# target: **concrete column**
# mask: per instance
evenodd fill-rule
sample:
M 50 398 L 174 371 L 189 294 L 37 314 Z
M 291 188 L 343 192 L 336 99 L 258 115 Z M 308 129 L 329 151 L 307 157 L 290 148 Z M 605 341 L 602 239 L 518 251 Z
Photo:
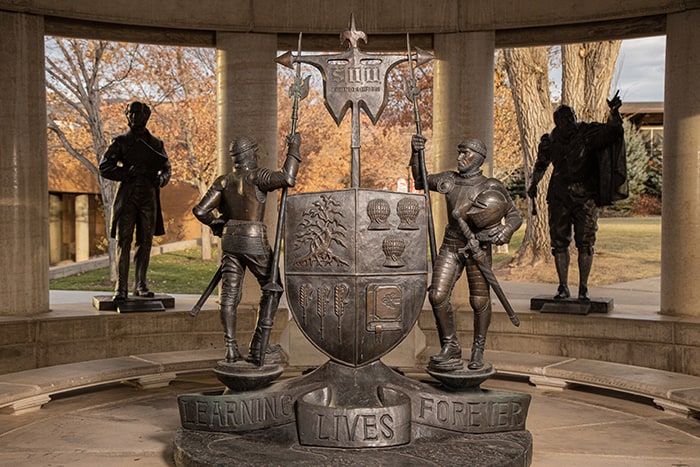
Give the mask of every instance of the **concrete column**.
M 696 85 L 700 71 L 700 10 L 691 10 L 686 12 L 668 15 L 667 24 L 665 77 L 663 183 L 662 215 L 661 314 L 700 316 L 700 288 L 697 283 L 700 278 L 700 88 Z
M 0 12 L 0 107 L 4 115 L 0 119 L 0 256 L 3 260 L 3 278 L 0 282 L 0 315 L 26 315 L 49 311 L 48 268 L 49 264 L 48 191 L 46 135 L 46 110 L 44 80 L 43 17 L 24 14 Z
M 493 148 L 494 55 L 495 47 L 495 35 L 493 31 L 465 33 L 435 34 L 434 41 L 436 60 L 433 91 L 434 97 L 432 158 L 433 164 L 432 173 L 456 168 L 457 144 L 464 138 L 480 138 L 486 145 L 489 153 L 483 172 L 487 174 L 492 172 Z M 438 196 L 433 196 L 436 231 L 437 236 L 441 238 L 446 220 L 443 200 Z
M 62 248 L 62 201 L 60 196 L 52 194 L 49 194 L 49 221 L 50 263 L 53 264 L 57 263 L 62 260 L 61 254 Z
M 75 201 L 75 259 L 76 262 L 87 261 L 90 255 L 90 241 L 89 234 L 90 230 L 89 215 L 89 195 L 84 194 L 80 195 L 77 195 Z
M 231 162 L 228 152 L 229 143 L 238 136 L 253 136 L 259 144 L 259 166 L 278 169 L 277 146 L 277 65 L 274 61 L 277 53 L 277 34 L 231 33 L 218 32 L 216 37 L 218 74 L 217 87 L 217 146 L 220 173 L 225 173 L 231 170 Z M 271 207 L 276 205 L 277 196 L 275 192 L 268 197 L 270 203 L 266 212 L 265 221 L 272 234 L 276 225 L 277 211 Z M 274 241 L 271 234 L 270 242 Z

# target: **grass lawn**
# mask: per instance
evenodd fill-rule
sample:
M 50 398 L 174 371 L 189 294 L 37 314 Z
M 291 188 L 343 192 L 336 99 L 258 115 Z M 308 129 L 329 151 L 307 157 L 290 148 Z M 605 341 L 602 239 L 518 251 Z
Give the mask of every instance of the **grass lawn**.
M 600 218 L 594 261 L 589 286 L 604 285 L 657 276 L 660 274 L 661 226 L 661 217 L 638 218 Z M 199 248 L 152 256 L 148 275 L 150 287 L 160 293 L 201 294 L 218 267 L 217 260 L 201 261 Z M 109 270 L 105 268 L 50 281 L 50 288 L 54 290 L 80 290 L 111 291 L 113 286 L 109 280 Z M 497 267 L 497 277 L 504 280 L 541 283 L 557 283 L 556 273 L 552 261 L 531 267 L 517 268 Z M 510 255 L 499 254 L 494 255 L 495 266 L 506 264 L 512 253 L 516 252 L 522 240 L 526 228 L 522 227 L 515 234 L 509 247 Z M 568 283 L 576 285 L 579 279 L 575 251 L 572 257 Z M 133 269 L 129 275 L 133 279 Z
M 660 275 L 661 247 L 661 218 L 657 217 L 623 218 L 605 218 L 599 219 L 594 261 L 589 280 L 589 286 L 600 286 L 658 276 Z M 506 280 L 540 283 L 558 283 L 552 257 L 552 261 L 530 267 L 509 268 L 498 267 L 497 276 Z M 571 264 L 569 274 L 569 284 L 576 285 L 578 281 L 578 270 L 575 249 L 571 255 Z M 525 229 L 524 225 L 514 236 L 510 245 L 510 253 L 516 252 L 521 243 Z M 494 255 L 494 261 L 497 266 L 505 266 L 511 255 Z
M 200 259 L 201 253 L 199 248 L 190 249 L 153 256 L 150 261 L 148 275 L 149 288 L 160 293 L 201 294 L 204 290 L 218 267 L 218 260 L 203 261 Z M 113 285 L 109 279 L 109 268 L 104 268 L 50 281 L 50 290 L 82 290 L 109 291 L 113 290 Z M 129 277 L 131 290 L 134 275 L 132 262 Z

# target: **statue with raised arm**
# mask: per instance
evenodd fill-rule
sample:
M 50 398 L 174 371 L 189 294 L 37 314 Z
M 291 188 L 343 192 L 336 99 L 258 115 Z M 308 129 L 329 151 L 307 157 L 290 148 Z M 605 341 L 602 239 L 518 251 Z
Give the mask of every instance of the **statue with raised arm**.
M 569 247 L 573 236 L 578 253 L 579 279 L 578 300 L 589 301 L 588 280 L 592 265 L 599 207 L 627 197 L 626 166 L 623 127 L 619 109 L 622 103 L 618 92 L 608 103 L 610 110 L 607 123 L 592 123 L 578 122 L 574 110 L 564 104 L 554 111 L 555 128 L 551 132 L 542 136 L 538 148 L 538 154 L 527 195 L 534 199 L 537 193 L 538 184 L 551 163 L 553 170 L 547 192 L 548 216 L 551 246 L 559 282 L 555 299 L 568 299 L 571 295 L 568 285 L 568 273 L 570 260 Z
M 225 361 L 230 364 L 243 359 L 236 340 L 236 321 L 237 307 L 241 300 L 243 280 L 246 268 L 254 274 L 261 287 L 267 286 L 272 275 L 271 266 L 272 250 L 268 239 L 266 226 L 263 222 L 267 193 L 281 188 L 294 186 L 299 166 L 301 137 L 297 132 L 288 138 L 288 151 L 282 171 L 275 171 L 258 166 L 257 154 L 258 144 L 252 137 L 239 137 L 230 144 L 230 154 L 234 163 L 232 171 L 217 178 L 202 199 L 193 209 L 194 216 L 201 222 L 210 226 L 214 234 L 222 238 L 221 280 L 222 286 L 219 306 L 226 350 Z M 263 328 L 271 326 L 281 293 L 263 290 L 257 324 L 246 360 L 258 365 L 264 357 L 262 352 L 268 352 L 266 360 L 273 364 L 280 362 L 279 346 L 261 349 Z M 278 278 L 279 291 L 283 287 Z

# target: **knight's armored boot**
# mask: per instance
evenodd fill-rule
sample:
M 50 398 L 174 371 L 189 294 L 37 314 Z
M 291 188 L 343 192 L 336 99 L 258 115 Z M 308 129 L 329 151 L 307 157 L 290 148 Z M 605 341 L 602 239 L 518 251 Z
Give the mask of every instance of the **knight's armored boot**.
M 225 361 L 228 363 L 232 363 L 244 359 L 238 348 L 237 344 L 236 339 L 230 339 L 225 336 L 225 344 L 226 348 Z
M 262 364 L 268 364 L 275 365 L 281 363 L 281 349 L 279 345 L 266 345 L 264 359 L 262 359 L 262 354 L 261 349 L 263 342 L 263 333 L 267 332 L 267 337 L 269 340 L 269 334 L 273 324 L 273 318 L 276 311 L 280 295 L 274 292 L 272 293 L 264 293 L 261 299 L 258 321 L 255 332 L 251 341 L 248 355 L 245 360 L 257 366 L 262 366 Z
M 440 337 L 441 345 L 441 349 L 439 353 L 430 357 L 428 368 L 434 371 L 453 371 L 463 369 L 462 355 L 462 351 L 456 335 L 456 327 L 454 313 L 451 304 L 449 304 L 434 309 L 434 313 Z
M 471 370 L 477 370 L 483 368 L 484 364 L 484 352 L 487 332 L 490 324 L 492 313 L 490 301 L 490 297 L 481 297 L 480 299 L 476 298 L 472 298 L 471 302 L 475 309 L 474 314 L 474 337 L 470 359 L 467 367 Z
M 238 348 L 235 335 L 236 321 L 236 307 L 231 305 L 221 305 L 220 310 L 222 324 L 224 328 L 224 338 L 226 349 L 225 359 L 226 363 L 233 363 L 243 359 L 243 358 Z
M 474 339 L 472 347 L 470 360 L 467 367 L 471 370 L 477 370 L 483 368 L 484 364 L 484 360 L 483 359 L 486 339 L 485 336 L 477 335 Z
M 246 361 L 257 366 L 261 366 L 261 355 L 260 350 L 262 338 L 262 331 L 260 327 L 257 327 L 251 342 L 248 356 L 246 357 Z M 275 365 L 280 364 L 282 360 L 281 355 L 281 347 L 278 345 L 270 345 L 268 344 L 265 352 L 264 365 Z
M 559 281 L 557 293 L 554 297 L 556 299 L 564 299 L 570 297 L 570 292 L 567 284 L 568 280 L 568 273 L 570 258 L 568 249 L 554 249 L 553 251 L 556 269 Z
M 579 285 L 578 300 L 590 300 L 587 284 L 588 279 L 592 265 L 593 257 L 593 247 L 584 247 L 579 249 L 578 254 L 579 276 Z

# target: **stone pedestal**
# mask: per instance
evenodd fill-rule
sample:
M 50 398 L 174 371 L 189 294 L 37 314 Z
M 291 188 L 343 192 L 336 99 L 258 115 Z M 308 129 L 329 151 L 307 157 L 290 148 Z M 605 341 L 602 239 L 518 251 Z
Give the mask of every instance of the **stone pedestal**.
M 172 296 L 164 294 L 155 294 L 154 297 L 130 297 L 126 300 L 114 301 L 111 296 L 93 296 L 93 306 L 100 311 L 115 311 L 119 313 L 147 312 L 160 311 L 165 311 L 166 308 L 174 308 L 175 304 L 175 300 Z
M 531 298 L 530 305 L 530 310 L 539 311 L 543 313 L 558 313 L 586 315 L 589 313 L 607 313 L 613 310 L 614 306 L 614 299 L 602 297 L 588 300 L 580 300 L 576 298 L 559 299 L 555 299 L 550 295 L 540 295 Z
M 356 369 L 330 361 L 307 375 L 275 383 L 262 390 L 181 395 L 178 399 L 182 426 L 175 437 L 175 460 L 177 465 L 188 466 L 227 464 L 245 465 L 249 460 L 259 464 L 313 465 L 350 462 L 365 465 L 425 465 L 426 461 L 452 466 L 457 458 L 471 465 L 528 466 L 532 455 L 532 439 L 525 427 L 530 395 L 470 387 L 463 390 L 407 378 L 378 361 Z

